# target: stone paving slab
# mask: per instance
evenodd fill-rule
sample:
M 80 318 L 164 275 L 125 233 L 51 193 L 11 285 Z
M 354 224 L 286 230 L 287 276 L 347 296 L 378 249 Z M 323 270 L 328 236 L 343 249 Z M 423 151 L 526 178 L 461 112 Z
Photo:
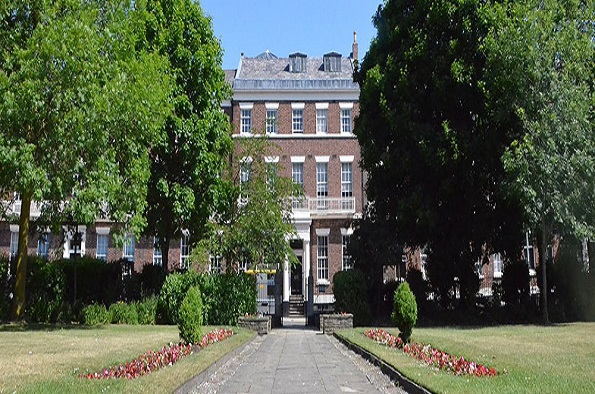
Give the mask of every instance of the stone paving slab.
M 226 362 L 215 372 L 189 391 L 193 393 L 278 393 L 285 394 L 304 393 L 406 393 L 377 368 L 349 350 L 335 338 L 310 329 L 274 329 L 269 335 L 257 337 L 240 352 Z

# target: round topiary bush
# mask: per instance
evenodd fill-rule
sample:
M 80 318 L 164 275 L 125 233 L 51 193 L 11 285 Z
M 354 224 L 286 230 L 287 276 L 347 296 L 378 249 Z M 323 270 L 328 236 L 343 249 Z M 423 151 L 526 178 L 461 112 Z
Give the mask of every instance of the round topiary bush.
M 417 305 L 415 297 L 407 282 L 403 282 L 396 290 L 394 296 L 394 308 L 392 316 L 392 320 L 399 330 L 400 332 L 399 336 L 404 342 L 408 342 L 411 336 L 412 331 L 417 321 Z
M 181 339 L 190 344 L 199 342 L 202 338 L 203 310 L 203 304 L 201 294 L 199 288 L 196 286 L 191 286 L 181 304 L 178 316 L 178 323 L 177 323 Z

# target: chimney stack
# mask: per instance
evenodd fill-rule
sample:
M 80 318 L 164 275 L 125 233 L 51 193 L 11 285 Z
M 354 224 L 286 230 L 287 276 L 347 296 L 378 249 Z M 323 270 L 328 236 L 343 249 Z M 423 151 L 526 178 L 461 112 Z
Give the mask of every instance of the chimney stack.
M 358 62 L 358 46 L 356 34 L 357 34 L 355 30 L 353 33 L 354 38 L 352 46 L 352 58 L 354 62 Z

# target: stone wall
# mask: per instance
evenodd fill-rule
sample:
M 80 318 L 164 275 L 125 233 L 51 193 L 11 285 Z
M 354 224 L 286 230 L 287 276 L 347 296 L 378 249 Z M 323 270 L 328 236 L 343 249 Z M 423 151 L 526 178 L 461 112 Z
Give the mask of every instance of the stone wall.
M 335 331 L 343 329 L 353 328 L 353 314 L 320 314 L 320 328 L 323 333 L 326 334 L 332 335 Z
M 271 317 L 269 316 L 258 317 L 252 316 L 246 317 L 238 317 L 238 326 L 249 329 L 255 331 L 260 335 L 264 335 L 268 334 L 271 330 Z

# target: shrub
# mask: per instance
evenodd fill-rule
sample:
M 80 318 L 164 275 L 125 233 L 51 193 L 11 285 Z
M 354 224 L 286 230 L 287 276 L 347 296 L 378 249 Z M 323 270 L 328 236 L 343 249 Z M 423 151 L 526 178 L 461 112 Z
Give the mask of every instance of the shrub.
M 157 296 L 160 292 L 166 277 L 166 272 L 163 267 L 150 264 L 145 264 L 142 269 L 142 270 L 138 275 L 138 280 L 140 287 L 140 293 L 142 297 Z
M 81 312 L 81 323 L 86 325 L 90 325 L 107 324 L 110 322 L 110 316 L 105 306 L 101 304 L 92 304 L 84 307 Z
M 592 320 L 591 311 L 593 310 L 594 300 L 592 275 L 586 272 L 582 254 L 582 247 L 580 243 L 573 244 L 568 242 L 560 245 L 553 264 L 548 260 L 547 268 L 548 282 L 548 311 L 552 320 L 560 322 L 569 321 L 579 321 Z M 538 282 L 541 289 L 541 275 L 538 275 Z
M 196 286 L 191 286 L 181 304 L 178 316 L 178 323 L 177 323 L 181 339 L 188 343 L 198 343 L 202 338 L 203 310 L 203 305 L 199 288 Z
M 198 285 L 199 279 L 197 273 L 191 270 L 184 273 L 170 273 L 166 278 L 160 293 L 157 305 L 157 318 L 158 322 L 166 324 L 177 324 L 179 309 L 184 298 L 188 290 L 191 286 Z
M 31 322 L 44 323 L 54 323 L 60 321 L 66 322 L 70 320 L 69 306 L 66 299 L 65 285 L 66 279 L 60 265 L 43 259 L 32 257 L 28 260 L 27 292 L 26 307 L 26 314 Z
M 529 272 L 527 264 L 523 261 L 517 260 L 505 264 L 502 280 L 503 294 L 503 299 L 507 305 L 515 304 L 515 305 L 528 303 L 529 297 Z
M 138 324 L 138 315 L 135 304 L 127 304 L 123 302 L 118 302 L 113 304 L 109 308 L 109 314 L 110 322 L 116 324 L 127 324 L 131 325 Z
M 247 313 L 252 314 L 256 312 L 256 302 L 257 294 L 255 277 L 244 273 L 226 273 L 219 275 L 211 275 L 213 295 L 208 300 L 213 303 L 209 307 L 209 324 L 222 325 L 232 325 L 237 323 L 237 318 Z
M 152 325 L 156 323 L 157 299 L 156 295 L 155 296 L 147 297 L 140 301 L 136 302 L 136 308 L 138 316 L 138 323 L 146 325 Z
M 392 317 L 394 323 L 400 331 L 399 337 L 405 342 L 409 342 L 413 328 L 417 321 L 417 306 L 414 295 L 411 290 L 408 283 L 404 282 L 396 289 L 394 296 L 394 309 Z
M 13 281 L 8 279 L 8 269 L 9 261 L 8 257 L 4 255 L 0 255 L 0 321 L 8 320 L 10 316 L 11 300 L 10 295 L 13 289 L 14 285 Z
M 335 311 L 340 312 L 351 312 L 354 316 L 354 326 L 361 326 L 369 324 L 370 318 L 370 309 L 367 300 L 368 291 L 364 275 L 360 270 L 354 269 L 352 270 L 340 271 L 335 274 L 333 278 L 333 293 L 336 299 L 335 306 Z

